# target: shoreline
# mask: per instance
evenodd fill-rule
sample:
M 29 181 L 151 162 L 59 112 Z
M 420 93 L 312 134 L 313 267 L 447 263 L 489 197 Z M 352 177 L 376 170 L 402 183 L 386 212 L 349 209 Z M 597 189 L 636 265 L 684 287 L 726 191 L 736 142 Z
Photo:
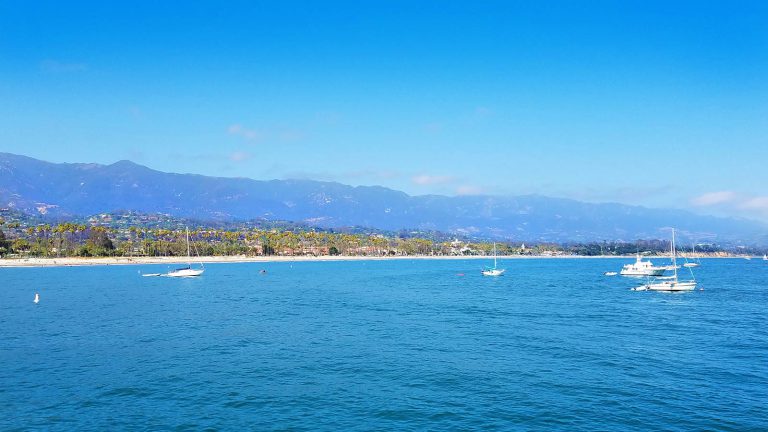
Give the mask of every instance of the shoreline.
M 38 267 L 69 267 L 123 265 L 147 265 L 180 264 L 189 263 L 188 257 L 65 257 L 61 258 L 0 258 L 0 268 Z M 493 256 L 429 256 L 425 255 L 415 256 L 242 256 L 209 256 L 196 258 L 193 262 L 201 262 L 205 264 L 261 262 L 261 263 L 284 262 L 320 262 L 355 261 L 412 260 L 491 260 Z M 545 255 L 530 255 L 522 256 L 499 256 L 498 260 L 537 259 L 632 259 L 636 255 L 626 256 L 596 256 L 562 255 L 555 256 Z M 744 258 L 744 256 L 719 256 L 715 257 L 701 257 L 705 259 L 736 258 Z M 646 256 L 643 258 L 656 259 L 670 258 L 663 256 Z

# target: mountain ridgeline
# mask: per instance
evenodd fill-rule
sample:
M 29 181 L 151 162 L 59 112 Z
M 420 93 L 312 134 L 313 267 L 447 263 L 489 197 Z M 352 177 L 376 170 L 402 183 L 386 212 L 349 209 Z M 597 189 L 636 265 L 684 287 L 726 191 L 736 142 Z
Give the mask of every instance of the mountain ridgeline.
M 509 240 L 566 242 L 571 241 L 630 240 L 641 238 L 668 238 L 666 227 L 677 226 L 682 240 L 758 244 L 768 244 L 768 226 L 754 221 L 703 216 L 680 210 L 653 209 L 611 203 L 599 204 L 539 196 L 415 196 L 378 186 L 349 186 L 337 183 L 306 180 L 281 180 L 261 181 L 243 178 L 226 178 L 160 172 L 128 161 L 121 161 L 110 165 L 90 164 L 55 164 L 13 154 L 0 153 L 0 208 L 13 208 L 30 213 L 42 213 L 55 217 L 78 216 L 123 210 L 151 213 L 166 213 L 174 216 L 204 220 L 233 220 L 262 219 L 295 221 L 326 228 L 360 226 L 385 230 L 428 229 L 470 236 Z

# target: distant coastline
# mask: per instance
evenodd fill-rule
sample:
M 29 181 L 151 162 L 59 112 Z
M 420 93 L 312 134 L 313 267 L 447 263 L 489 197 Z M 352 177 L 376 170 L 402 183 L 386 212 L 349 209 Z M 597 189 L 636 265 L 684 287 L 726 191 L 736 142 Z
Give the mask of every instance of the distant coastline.
M 136 265 L 147 265 L 180 264 L 189 262 L 187 257 L 64 257 L 60 258 L 0 258 L 0 268 L 23 267 L 62 267 L 85 266 Z M 463 256 L 417 255 L 407 256 L 253 256 L 242 256 L 208 256 L 195 259 L 194 262 L 202 262 L 206 264 L 229 263 L 237 263 L 318 262 L 347 261 L 417 260 L 486 260 L 490 257 L 477 255 Z M 500 256 L 499 260 L 536 259 L 632 259 L 635 255 L 617 256 L 549 255 L 513 255 L 509 256 Z M 727 255 L 723 256 L 704 257 L 707 259 L 714 258 L 745 258 L 741 255 Z M 644 258 L 661 259 L 670 257 L 663 255 L 651 255 Z

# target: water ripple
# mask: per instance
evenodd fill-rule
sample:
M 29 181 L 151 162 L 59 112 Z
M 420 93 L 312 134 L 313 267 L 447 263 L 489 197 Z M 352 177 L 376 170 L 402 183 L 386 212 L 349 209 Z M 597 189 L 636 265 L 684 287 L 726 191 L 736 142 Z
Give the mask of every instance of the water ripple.
M 706 290 L 676 295 L 628 290 L 638 281 L 601 276 L 621 263 L 611 260 L 517 260 L 507 262 L 508 274 L 492 280 L 478 275 L 476 261 L 423 261 L 268 264 L 269 278 L 257 274 L 266 264 L 215 264 L 200 279 L 140 278 L 133 267 L 34 269 L 2 269 L 0 316 L 0 406 L 10 415 L 0 416 L 1 430 L 288 430 L 766 430 L 768 398 L 768 335 L 764 313 L 768 298 L 768 269 L 743 260 L 707 260 L 696 273 Z M 41 292 L 42 303 L 31 303 L 30 286 Z

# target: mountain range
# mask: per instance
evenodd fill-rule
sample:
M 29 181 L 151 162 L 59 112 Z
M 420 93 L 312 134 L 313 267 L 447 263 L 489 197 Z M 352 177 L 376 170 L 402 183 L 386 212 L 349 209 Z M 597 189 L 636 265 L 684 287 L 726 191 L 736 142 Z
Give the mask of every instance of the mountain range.
M 569 241 L 628 240 L 669 237 L 666 227 L 677 227 L 683 240 L 728 243 L 768 244 L 768 225 L 750 220 L 704 216 L 681 210 L 655 209 L 611 203 L 598 204 L 535 195 L 517 196 L 448 196 L 430 195 L 416 196 L 379 186 L 349 186 L 338 183 L 307 180 L 275 180 L 263 181 L 244 178 L 228 178 L 160 172 L 129 161 L 120 161 L 110 165 L 87 163 L 51 163 L 19 155 L 0 153 L 0 206 L 53 217 L 78 216 L 125 210 L 207 220 L 234 220 L 263 219 L 295 221 L 326 228 L 352 226 L 368 227 L 385 230 L 428 229 L 469 236 L 509 240 L 565 242 Z

